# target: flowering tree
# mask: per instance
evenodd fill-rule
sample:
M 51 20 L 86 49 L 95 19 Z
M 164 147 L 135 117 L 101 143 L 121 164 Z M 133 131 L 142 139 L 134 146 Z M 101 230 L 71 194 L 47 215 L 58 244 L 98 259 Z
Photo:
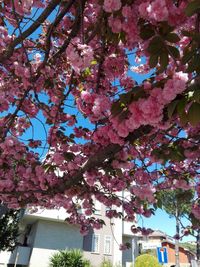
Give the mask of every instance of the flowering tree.
M 28 204 L 50 208 L 62 206 L 71 214 L 69 221 L 80 224 L 82 233 L 88 232 L 88 225 L 98 228 L 102 226 L 103 222 L 92 217 L 95 198 L 111 208 L 106 215 L 110 217 L 118 217 L 123 215 L 114 208 L 123 206 L 125 220 L 134 221 L 136 213 L 148 216 L 152 214 L 151 204 L 159 206 L 156 195 L 162 189 L 180 189 L 185 191 L 196 188 L 196 198 L 191 211 L 200 220 L 199 194 L 200 196 L 199 171 L 200 88 L 199 86 L 200 62 L 200 4 L 199 0 L 190 1 L 184 0 L 175 1 L 169 0 L 30 0 L 7 0 L 0 2 L 0 123 L 0 199 L 11 208 L 23 207 Z M 147 73 L 149 78 L 138 84 L 134 78 L 134 73 Z M 122 198 L 119 192 L 126 190 L 130 192 L 129 198 Z M 76 212 L 80 205 L 86 217 Z

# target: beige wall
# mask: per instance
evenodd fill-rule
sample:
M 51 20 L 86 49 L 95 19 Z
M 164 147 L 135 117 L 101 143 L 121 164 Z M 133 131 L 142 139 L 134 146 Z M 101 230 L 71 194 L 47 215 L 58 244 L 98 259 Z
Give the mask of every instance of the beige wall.
M 96 230 L 98 229 L 91 229 L 88 235 L 83 238 L 83 248 L 85 257 L 89 259 L 91 262 L 93 266 L 99 266 L 105 258 L 106 259 L 112 261 L 113 261 L 114 240 L 112 233 L 112 229 L 110 228 L 113 228 L 112 221 L 111 221 L 105 216 L 105 212 L 106 212 L 105 206 L 101 205 L 101 209 L 98 215 L 97 213 L 94 217 L 104 220 L 105 224 L 102 229 Z M 100 246 L 99 253 L 93 253 L 92 250 L 92 236 L 93 234 L 97 234 L 100 235 Z M 111 254 L 110 255 L 104 254 L 104 239 L 106 235 L 107 235 L 111 236 L 112 242 Z
M 78 228 L 74 226 L 68 225 L 66 223 L 58 222 L 53 222 L 42 220 L 40 220 L 34 225 L 36 232 L 34 237 L 32 253 L 31 254 L 29 267 L 47 267 L 48 265 L 49 259 L 52 254 L 58 250 L 69 248 L 78 248 L 82 249 L 83 243 L 83 238 L 80 234 Z

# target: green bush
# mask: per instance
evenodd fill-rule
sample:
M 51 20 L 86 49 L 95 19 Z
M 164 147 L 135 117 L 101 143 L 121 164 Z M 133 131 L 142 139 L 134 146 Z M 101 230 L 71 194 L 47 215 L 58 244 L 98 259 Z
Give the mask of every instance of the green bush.
M 113 267 L 113 266 L 110 260 L 104 259 L 100 266 L 101 267 Z
M 111 261 L 109 259 L 105 259 L 104 257 L 104 259 L 100 266 L 98 267 L 120 267 L 123 266 L 119 263 L 115 263 L 114 266 Z
M 134 267 L 161 267 L 161 266 L 158 261 L 157 258 L 151 255 L 147 254 L 143 254 L 143 255 L 138 256 L 136 259 Z
M 52 255 L 52 256 L 50 259 L 50 267 L 90 267 L 91 265 L 89 261 L 83 258 L 83 255 L 81 251 L 79 250 L 74 249 L 72 250 L 66 250 L 60 251 Z

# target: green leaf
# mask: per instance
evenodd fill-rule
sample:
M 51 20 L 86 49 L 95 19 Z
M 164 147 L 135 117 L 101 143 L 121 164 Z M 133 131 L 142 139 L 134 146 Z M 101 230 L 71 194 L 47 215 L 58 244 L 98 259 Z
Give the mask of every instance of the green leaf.
M 121 105 L 120 101 L 116 101 L 118 102 L 113 103 L 111 109 L 111 113 L 113 116 L 117 116 L 118 115 L 122 112 L 123 108 Z
M 160 60 L 161 70 L 167 69 L 165 68 L 168 66 L 169 60 L 168 54 L 166 51 L 164 54 L 163 52 L 160 56 Z
M 141 27 L 140 36 L 143 40 L 147 40 L 154 36 L 155 34 L 155 33 L 152 26 L 149 24 L 147 25 L 143 25 L 145 26 Z
M 166 40 L 172 43 L 176 43 L 180 41 L 180 39 L 178 35 L 174 33 L 168 33 L 165 37 Z
M 164 21 L 160 23 L 159 31 L 160 35 L 165 36 L 169 33 L 173 31 L 174 29 L 174 27 L 170 25 L 169 25 L 167 21 Z
M 179 50 L 175 47 L 173 46 L 167 45 L 167 48 L 171 55 L 176 58 L 179 58 L 180 56 Z
M 196 102 L 200 104 L 200 90 L 196 90 L 195 92 L 194 90 L 194 93 L 192 97 Z
M 73 153 L 69 152 L 65 152 L 63 153 L 65 160 L 70 161 L 72 161 L 75 157 L 75 155 Z
M 181 114 L 180 117 L 180 122 L 182 126 L 183 124 L 183 126 L 188 123 L 188 117 L 186 113 L 185 112 Z
M 151 68 L 155 68 L 157 65 L 159 56 L 156 54 L 151 54 L 149 60 L 149 64 Z
M 200 54 L 196 54 L 194 57 L 194 62 L 193 60 L 194 66 L 194 70 L 198 73 L 196 74 L 200 74 L 200 63 L 199 65 L 200 61 Z
M 54 171 L 56 170 L 57 166 L 50 164 L 46 164 L 43 166 L 45 170 L 45 172 Z
M 195 102 L 190 106 L 188 113 L 188 118 L 190 123 L 194 126 L 196 126 L 200 121 L 200 104 Z
M 90 68 L 87 67 L 84 71 L 84 74 L 86 77 L 91 75 L 91 72 Z
M 135 93 L 133 90 L 134 94 L 132 96 L 132 100 L 135 101 L 136 101 L 141 98 L 144 98 L 146 95 L 144 90 L 140 87 L 136 88 L 136 89 Z
M 96 60 L 92 60 L 91 63 L 91 65 L 96 65 L 97 63 L 97 61 Z
M 170 119 L 174 113 L 178 103 L 179 103 L 179 100 L 176 100 L 172 102 L 168 105 L 167 109 L 168 113 L 168 118 Z
M 188 52 L 184 53 L 184 56 L 182 58 L 182 64 L 186 64 L 193 56 L 195 54 L 195 50 L 191 50 L 193 51 L 186 51 Z
M 184 36 L 191 37 L 192 37 L 192 34 L 194 34 L 190 31 L 182 30 L 182 32 L 181 32 Z
M 185 109 L 187 102 L 188 101 L 184 98 L 182 99 L 178 102 L 177 109 L 178 114 L 181 116 L 185 113 Z
M 160 198 L 158 199 L 157 200 L 157 207 L 161 209 L 162 209 L 163 206 L 161 198 Z
M 194 57 L 193 56 L 191 61 L 190 59 L 190 62 L 188 64 L 187 72 L 191 73 L 195 71 L 199 74 L 200 72 L 200 63 L 199 65 L 200 59 L 200 55 L 198 54 L 197 53 Z
M 115 171 L 117 176 L 120 177 L 124 176 L 123 175 L 123 173 L 121 169 L 116 169 Z
M 187 6 L 185 10 L 186 15 L 190 17 L 191 16 L 198 12 L 200 8 L 200 0 L 195 0 L 191 2 L 187 5 Z
M 192 61 L 188 63 L 188 66 L 186 71 L 189 73 L 190 73 L 194 72 L 195 68 L 195 66 L 193 60 Z
M 129 111 L 128 110 L 125 110 L 123 111 L 119 114 L 118 119 L 121 123 L 123 121 L 128 117 Z
M 122 94 L 119 96 L 120 100 L 120 102 L 126 104 L 130 103 L 132 96 L 132 92 L 127 92 L 129 93 Z
M 155 54 L 160 55 L 161 52 L 162 54 L 162 49 L 164 46 L 163 42 L 160 36 L 155 36 L 150 42 L 148 48 L 149 49 L 147 49 L 150 54 Z
M 193 33 L 192 36 L 193 40 L 197 41 L 198 43 L 200 40 L 200 34 L 198 33 Z

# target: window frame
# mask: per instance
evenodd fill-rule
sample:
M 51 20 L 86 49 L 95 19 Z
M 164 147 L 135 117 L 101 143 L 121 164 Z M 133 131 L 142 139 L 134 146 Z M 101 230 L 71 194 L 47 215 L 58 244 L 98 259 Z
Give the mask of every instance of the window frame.
M 94 214 L 97 215 L 101 215 L 102 209 L 102 203 L 95 199 L 94 204 Z
M 107 255 L 112 255 L 112 236 L 110 235 L 105 235 L 104 238 L 104 254 Z M 110 250 L 108 253 L 106 250 L 106 241 L 109 240 L 110 242 Z
M 92 251 L 90 252 L 94 253 L 98 253 L 99 255 L 100 251 L 100 234 L 98 234 L 94 233 L 93 235 L 92 233 Z M 95 248 L 95 237 L 98 237 L 97 250 Z

